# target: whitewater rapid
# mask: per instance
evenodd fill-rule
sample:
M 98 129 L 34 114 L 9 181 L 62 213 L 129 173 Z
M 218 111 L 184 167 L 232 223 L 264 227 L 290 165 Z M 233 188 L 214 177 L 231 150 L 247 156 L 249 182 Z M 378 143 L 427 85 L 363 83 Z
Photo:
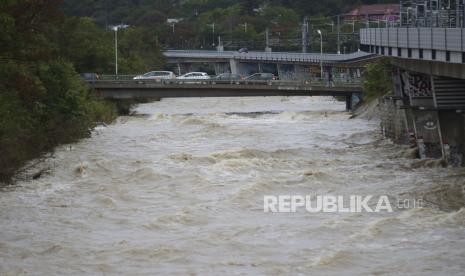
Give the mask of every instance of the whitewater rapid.
M 465 209 L 442 211 L 434 206 L 405 209 L 394 208 L 393 213 L 263 213 L 263 195 L 386 195 L 392 198 L 417 198 L 419 193 L 448 182 L 463 183 L 464 169 L 428 168 L 413 168 L 414 160 L 401 158 L 403 149 L 381 138 L 377 120 L 350 119 L 343 103 L 329 97 L 166 99 L 136 106 L 134 116 L 119 117 L 114 124 L 95 128 L 91 137 L 74 144 L 59 147 L 45 163 L 51 169 L 38 180 L 26 180 L 0 190 L 0 275 L 239 275 L 399 275 L 462 275 L 465 270 Z

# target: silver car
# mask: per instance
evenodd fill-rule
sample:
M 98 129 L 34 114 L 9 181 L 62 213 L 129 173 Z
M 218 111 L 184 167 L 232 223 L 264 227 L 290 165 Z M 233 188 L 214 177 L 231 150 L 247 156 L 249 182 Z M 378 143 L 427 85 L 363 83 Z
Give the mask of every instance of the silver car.
M 177 79 L 182 80 L 203 80 L 210 79 L 210 77 L 207 73 L 203 72 L 191 72 L 177 77 Z
M 139 75 L 133 78 L 135 80 L 154 79 L 152 80 L 165 79 L 175 79 L 176 77 L 174 73 L 170 71 L 152 71 L 141 75 Z

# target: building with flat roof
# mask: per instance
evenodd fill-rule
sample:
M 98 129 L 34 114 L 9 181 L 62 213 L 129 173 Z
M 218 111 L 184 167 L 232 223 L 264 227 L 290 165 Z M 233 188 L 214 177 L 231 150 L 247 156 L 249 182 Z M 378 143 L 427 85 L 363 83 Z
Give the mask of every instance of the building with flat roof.
M 398 2 L 394 4 L 383 4 L 363 5 L 359 6 L 348 13 L 343 18 L 348 21 L 353 20 L 363 20 L 367 18 L 371 20 L 377 20 L 393 22 L 397 21 L 399 18 L 400 6 Z

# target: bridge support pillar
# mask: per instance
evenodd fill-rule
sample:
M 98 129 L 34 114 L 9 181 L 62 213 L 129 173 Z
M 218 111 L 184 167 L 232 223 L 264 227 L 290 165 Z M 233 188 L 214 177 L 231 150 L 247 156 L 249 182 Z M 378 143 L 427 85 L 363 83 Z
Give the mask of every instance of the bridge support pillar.
M 351 111 L 352 109 L 352 94 L 348 95 L 346 95 L 346 111 Z
M 234 59 L 230 59 L 229 61 L 230 65 L 230 72 L 233 74 L 239 74 L 242 72 L 239 72 L 239 63 L 238 61 Z

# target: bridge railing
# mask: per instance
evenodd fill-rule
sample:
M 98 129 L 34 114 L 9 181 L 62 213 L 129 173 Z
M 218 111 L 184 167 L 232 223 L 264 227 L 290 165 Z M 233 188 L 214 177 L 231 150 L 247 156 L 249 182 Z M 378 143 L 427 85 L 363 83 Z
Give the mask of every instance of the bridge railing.
M 103 75 L 97 80 L 88 80 L 89 83 L 139 84 L 153 84 L 170 86 L 175 85 L 209 85 L 213 86 L 218 85 L 236 85 L 259 86 L 267 85 L 274 86 L 323 86 L 330 87 L 343 86 L 348 87 L 352 86 L 357 87 L 361 86 L 362 82 L 360 78 L 345 79 L 337 78 L 330 80 L 323 78 L 317 78 L 302 80 L 227 80 L 205 79 L 141 79 L 133 80 L 134 76 L 126 75 L 113 76 L 109 75 Z
M 99 79 L 97 80 L 109 81 L 126 80 L 133 80 L 133 78 L 137 75 L 99 75 Z

